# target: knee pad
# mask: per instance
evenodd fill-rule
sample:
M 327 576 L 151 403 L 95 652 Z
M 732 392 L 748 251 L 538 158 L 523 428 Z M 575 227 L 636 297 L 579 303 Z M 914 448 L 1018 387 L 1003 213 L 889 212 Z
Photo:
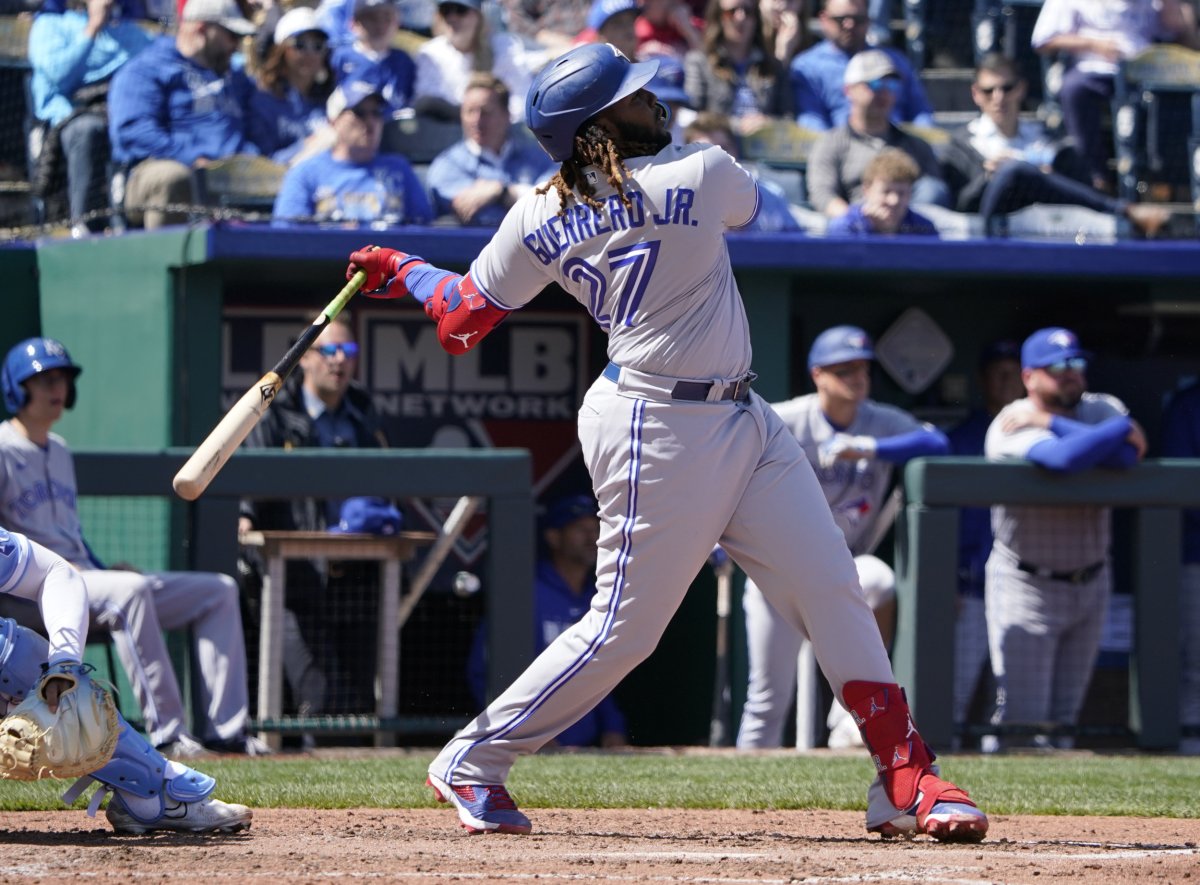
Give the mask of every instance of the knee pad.
M 873 555 L 859 555 L 854 560 L 861 587 L 868 603 L 873 610 L 894 599 L 896 594 L 895 585 L 895 572 L 885 563 Z
M 27 693 L 34 688 L 40 679 L 48 656 L 48 643 L 42 636 L 8 618 L 0 618 L 0 706 L 6 705 L 10 709 L 22 701 Z

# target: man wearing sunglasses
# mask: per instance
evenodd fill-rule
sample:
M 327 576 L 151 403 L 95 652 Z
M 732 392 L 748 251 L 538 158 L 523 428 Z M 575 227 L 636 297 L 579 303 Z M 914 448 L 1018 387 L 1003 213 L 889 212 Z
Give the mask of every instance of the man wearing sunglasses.
M 1152 237 L 1167 221 L 1170 213 L 1162 207 L 1117 200 L 1092 187 L 1086 164 L 1073 148 L 1052 140 L 1041 121 L 1020 119 L 1027 86 L 1015 63 L 1001 54 L 989 54 L 977 66 L 971 95 L 981 114 L 954 132 L 943 158 L 947 181 L 955 195 L 956 210 L 982 214 L 989 235 L 1003 232 L 1003 215 L 1036 203 L 1076 205 L 1128 219 L 1139 232 Z
M 428 195 L 407 159 L 397 154 L 386 154 L 379 151 L 387 108 L 383 95 L 372 81 L 347 81 L 334 90 L 327 101 L 327 116 L 335 134 L 333 147 L 298 163 L 285 173 L 273 208 L 272 223 L 277 226 L 316 224 L 350 227 L 380 223 L 390 225 L 427 223 L 433 216 Z
M 350 321 L 344 313 L 334 319 L 300 360 L 299 372 L 293 373 L 246 441 L 246 448 L 381 448 L 387 444 L 368 390 L 355 379 L 361 353 Z M 337 707 L 354 708 L 352 679 L 335 678 L 352 664 L 335 653 L 333 644 L 345 631 L 331 629 L 338 608 L 326 604 L 343 592 L 361 593 L 364 584 L 377 582 L 376 564 L 342 564 L 291 559 L 287 564 L 287 607 L 284 625 L 284 674 L 294 709 L 302 715 L 315 715 Z M 254 529 L 323 531 L 339 523 L 341 500 L 296 499 L 240 502 L 239 535 Z M 242 547 L 240 571 L 246 592 L 254 599 L 265 570 L 255 548 Z M 376 658 L 367 649 L 354 657 L 372 663 Z M 336 698 L 330 681 L 341 687 Z M 318 648 L 320 660 L 312 653 Z
M 823 131 L 844 125 L 850 113 L 850 103 L 843 89 L 845 71 L 851 59 L 869 48 L 868 37 L 870 22 L 867 0 L 827 0 L 818 18 L 825 40 L 795 56 L 791 64 L 791 80 L 798 125 L 812 130 Z M 900 52 L 889 49 L 879 49 L 889 56 L 898 82 L 896 100 L 890 111 L 893 122 L 909 122 L 922 126 L 933 126 L 933 109 L 918 79 Z
M 809 198 L 813 206 L 831 219 L 845 215 L 852 203 L 860 202 L 864 196 L 863 173 L 870 162 L 887 147 L 899 148 L 917 163 L 920 173 L 912 187 L 911 202 L 917 205 L 934 204 L 949 207 L 950 192 L 942 178 L 940 166 L 931 146 L 920 138 L 902 130 L 892 122 L 891 113 L 903 86 L 891 54 L 873 48 L 855 55 L 845 68 L 844 90 L 851 107 L 845 123 L 822 134 L 814 145 L 807 164 L 806 177 Z
M 985 606 L 992 666 L 998 687 L 993 724 L 1030 726 L 1048 723 L 1067 730 L 1076 724 L 1096 659 L 1111 592 L 1110 548 L 1110 510 L 1105 507 L 1045 507 L 997 505 L 992 508 L 993 548 L 985 569 Z M 1002 409 L 989 427 L 985 441 L 985 456 L 994 461 L 1025 459 L 1042 468 L 1059 473 L 1078 472 L 1092 467 L 1127 468 L 1139 463 L 1146 451 L 1146 435 L 1117 398 L 1087 391 L 1088 355 L 1072 331 L 1057 326 L 1034 331 L 1021 346 L 1022 379 L 1027 395 Z M 1070 747 L 1074 741 L 1070 734 L 1002 737 L 1005 744 Z M 1001 739 L 985 741 L 985 748 L 999 748 Z

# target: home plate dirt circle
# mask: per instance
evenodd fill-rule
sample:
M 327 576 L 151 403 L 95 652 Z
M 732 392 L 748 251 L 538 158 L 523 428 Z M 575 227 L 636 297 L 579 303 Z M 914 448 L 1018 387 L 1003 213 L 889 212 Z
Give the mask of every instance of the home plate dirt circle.
M 77 811 L 6 813 L 0 831 L 0 883 L 71 878 L 189 882 L 274 880 L 309 882 L 352 880 L 443 883 L 453 881 L 647 883 L 845 883 L 849 882 L 1006 883 L 1021 885 L 1063 880 L 1093 883 L 1126 883 L 1139 879 L 1200 883 L 1200 820 L 994 816 L 988 839 L 979 845 L 943 845 L 924 838 L 892 842 L 864 834 L 860 812 L 798 811 L 565 810 L 528 809 L 536 830 L 529 836 L 469 836 L 458 827 L 454 812 L 444 808 L 412 810 L 335 810 L 259 809 L 250 833 L 232 837 L 177 836 L 117 837 L 104 824 Z

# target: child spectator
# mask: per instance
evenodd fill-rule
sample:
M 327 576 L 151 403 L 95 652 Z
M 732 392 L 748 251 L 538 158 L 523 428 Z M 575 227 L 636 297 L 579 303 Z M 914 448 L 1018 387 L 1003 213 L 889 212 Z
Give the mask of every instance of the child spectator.
M 399 155 L 379 154 L 386 104 L 382 93 L 374 83 L 355 81 L 341 84 L 331 95 L 327 107 L 327 116 L 336 134 L 334 146 L 292 167 L 285 175 L 273 209 L 272 223 L 277 226 L 289 226 L 307 222 L 352 227 L 360 225 L 379 226 L 426 223 L 432 219 L 432 211 L 426 193 L 408 161 Z
M 863 194 L 861 201 L 852 204 L 845 214 L 830 221 L 826 230 L 827 236 L 884 235 L 904 234 L 938 236 L 937 229 L 931 221 L 910 209 L 913 186 L 920 176 L 920 168 L 910 156 L 899 148 L 885 148 L 867 164 L 862 176 Z
M 637 56 L 639 46 L 635 26 L 639 13 L 639 5 L 637 0 L 593 0 L 587 19 L 587 27 L 579 34 L 578 43 L 599 42 L 612 44 L 631 60 Z
M 252 100 L 250 126 L 253 139 L 274 162 L 289 165 L 330 146 L 334 137 L 325 117 L 325 105 L 335 85 L 329 61 L 328 35 L 317 23 L 314 10 L 298 6 L 280 18 L 274 30 L 274 42 L 266 57 L 259 79 L 259 88 Z
M 399 29 L 399 15 L 393 0 L 354 0 L 354 11 L 351 26 L 352 39 L 349 43 L 334 47 L 333 66 L 338 82 L 367 81 L 376 84 L 392 112 L 408 107 L 412 100 L 416 71 L 414 62 L 404 51 L 393 46 L 393 41 Z

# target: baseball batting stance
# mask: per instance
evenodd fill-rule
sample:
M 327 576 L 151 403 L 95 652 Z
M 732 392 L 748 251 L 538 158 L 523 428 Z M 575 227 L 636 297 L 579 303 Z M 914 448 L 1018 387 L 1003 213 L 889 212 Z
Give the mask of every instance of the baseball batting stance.
M 118 834 L 140 834 L 162 831 L 201 833 L 231 833 L 250 828 L 252 811 L 245 806 L 225 803 L 212 797 L 216 782 L 212 777 L 165 758 L 123 720 L 104 689 L 92 682 L 81 660 L 88 627 L 88 596 L 80 573 L 57 554 L 19 534 L 0 528 L 0 592 L 38 602 L 50 641 L 10 619 L 0 617 L 0 714 L 6 714 L 0 724 L 0 777 L 29 780 L 45 777 L 81 777 L 62 797 L 70 805 L 90 786 L 99 783 L 87 810 L 93 816 L 105 796 L 111 794 L 105 815 Z
M 793 435 L 765 401 L 753 393 L 748 325 L 723 236 L 752 222 L 760 205 L 756 181 L 723 150 L 707 145 L 671 146 L 667 110 L 646 87 L 659 63 L 632 63 L 609 44 L 589 44 L 567 52 L 539 72 L 527 96 L 526 123 L 561 169 L 547 187 L 519 198 L 464 277 L 433 267 L 418 257 L 390 249 L 365 248 L 351 255 L 351 269 L 368 273 L 363 292 L 388 299 L 413 294 L 437 324 L 440 343 L 450 354 L 464 353 L 552 281 L 574 296 L 609 334 L 609 364 L 584 397 L 578 420 L 582 450 L 600 508 L 596 593 L 587 615 L 557 638 L 514 683 L 450 741 L 430 765 L 429 783 L 471 832 L 529 833 L 532 826 L 503 785 L 517 756 L 536 751 L 592 707 L 652 651 L 714 544 L 719 542 L 794 628 L 805 628 L 828 679 L 858 721 L 879 773 L 876 812 L 904 831 L 955 841 L 979 840 L 988 820 L 962 790 L 933 773 L 933 755 L 917 733 L 857 579 L 854 564 L 811 468 Z

